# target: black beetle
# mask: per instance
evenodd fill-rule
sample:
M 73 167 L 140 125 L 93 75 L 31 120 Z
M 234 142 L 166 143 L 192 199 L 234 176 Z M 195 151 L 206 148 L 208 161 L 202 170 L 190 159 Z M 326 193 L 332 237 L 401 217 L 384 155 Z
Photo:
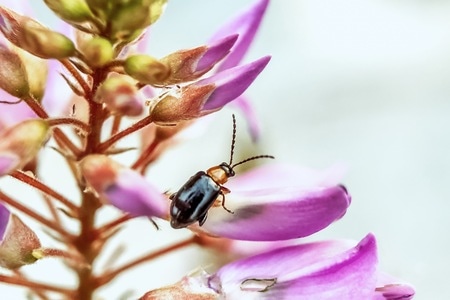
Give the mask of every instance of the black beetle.
M 275 158 L 269 155 L 262 155 L 251 157 L 233 165 L 232 163 L 236 134 L 236 122 L 235 117 L 233 114 L 233 130 L 230 159 L 229 163 L 224 162 L 219 165 L 209 168 L 206 172 L 200 171 L 194 175 L 175 193 L 170 196 L 171 201 L 170 212 L 170 223 L 172 227 L 177 229 L 186 227 L 198 221 L 200 226 L 206 221 L 208 210 L 213 206 L 221 205 L 228 213 L 234 213 L 225 207 L 225 194 L 230 193 L 230 190 L 223 186 L 229 178 L 235 176 L 234 167 L 254 159 L 267 158 Z M 219 205 L 215 202 L 219 200 L 219 196 L 223 196 Z

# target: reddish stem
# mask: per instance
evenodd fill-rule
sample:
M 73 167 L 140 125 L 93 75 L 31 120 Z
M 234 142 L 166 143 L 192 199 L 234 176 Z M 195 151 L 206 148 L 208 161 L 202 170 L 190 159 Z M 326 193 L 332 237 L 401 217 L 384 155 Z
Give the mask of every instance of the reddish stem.
M 70 238 L 72 234 L 70 234 L 61 227 L 60 224 L 56 223 L 45 218 L 39 214 L 23 205 L 20 203 L 16 202 L 16 201 L 0 191 L 0 200 L 6 204 L 10 205 L 10 206 L 15 208 L 25 214 L 32 218 L 51 229 L 59 233 L 65 238 Z
M 55 118 L 53 119 L 48 119 L 48 122 L 50 126 L 64 125 L 71 125 L 76 127 L 80 129 L 86 133 L 89 133 L 90 129 L 89 125 L 75 118 Z
M 125 214 L 120 217 L 108 223 L 97 229 L 97 231 L 99 234 L 100 235 L 116 227 L 133 218 L 135 218 L 131 215 L 129 214 Z
M 82 89 L 86 98 L 90 98 L 91 93 L 91 89 L 89 85 L 80 74 L 78 71 L 68 59 L 61 59 L 60 62 L 70 73 L 78 83 Z
M 0 282 L 5 283 L 17 285 L 21 286 L 26 287 L 33 290 L 44 290 L 48 291 L 55 292 L 65 295 L 67 298 L 71 299 L 75 299 L 73 296 L 75 295 L 74 291 L 69 289 L 64 288 L 31 281 L 21 277 L 15 276 L 14 277 L 0 274 Z
M 150 115 L 141 120 L 124 130 L 120 132 L 119 132 L 102 143 L 98 144 L 97 151 L 102 153 L 104 152 L 113 145 L 119 140 L 132 133 L 143 128 L 144 127 L 152 123 L 153 122 Z
M 20 171 L 14 171 L 9 175 L 35 188 L 57 200 L 71 210 L 74 214 L 78 213 L 79 208 L 75 205 L 69 200 L 48 186 L 44 184 L 35 178 L 24 173 Z
M 95 285 L 97 288 L 104 285 L 112 280 L 117 276 L 123 272 L 140 264 L 171 252 L 185 247 L 190 245 L 195 242 L 195 236 L 188 239 L 183 241 L 182 241 L 170 246 L 151 253 L 131 261 L 120 267 L 114 270 L 109 271 L 99 276 L 95 281 Z
M 139 157 L 131 167 L 131 168 L 136 169 L 138 168 L 145 163 L 148 157 L 152 154 L 155 149 L 159 144 L 159 140 L 155 140 L 157 139 L 153 140 L 141 154 Z

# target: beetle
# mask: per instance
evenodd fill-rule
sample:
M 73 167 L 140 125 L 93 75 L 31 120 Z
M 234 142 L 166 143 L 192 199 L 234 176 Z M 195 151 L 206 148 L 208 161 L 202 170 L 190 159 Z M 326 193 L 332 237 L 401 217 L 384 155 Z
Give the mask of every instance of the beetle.
M 177 192 L 170 195 L 169 197 L 171 201 L 170 210 L 170 224 L 174 229 L 184 228 L 198 221 L 200 227 L 206 222 L 208 210 L 212 207 L 220 205 L 228 212 L 232 214 L 235 213 L 225 207 L 225 195 L 231 191 L 223 185 L 227 182 L 229 178 L 235 176 L 234 167 L 255 159 L 268 158 L 275 159 L 270 155 L 260 155 L 251 157 L 237 163 L 233 164 L 233 158 L 236 135 L 236 120 L 233 113 L 233 128 L 231 148 L 230 159 L 229 163 L 223 162 L 204 171 L 200 171 L 193 175 Z M 222 197 L 221 202 L 218 198 Z

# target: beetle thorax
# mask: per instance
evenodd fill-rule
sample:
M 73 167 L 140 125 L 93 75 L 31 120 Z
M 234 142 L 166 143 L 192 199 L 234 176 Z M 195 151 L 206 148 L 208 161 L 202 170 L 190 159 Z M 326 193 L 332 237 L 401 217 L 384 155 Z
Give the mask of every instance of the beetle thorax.
M 234 176 L 235 174 L 233 170 L 229 164 L 225 163 L 221 163 L 220 165 L 209 168 L 206 172 L 208 176 L 209 176 L 218 184 L 223 184 L 227 182 L 228 178 Z

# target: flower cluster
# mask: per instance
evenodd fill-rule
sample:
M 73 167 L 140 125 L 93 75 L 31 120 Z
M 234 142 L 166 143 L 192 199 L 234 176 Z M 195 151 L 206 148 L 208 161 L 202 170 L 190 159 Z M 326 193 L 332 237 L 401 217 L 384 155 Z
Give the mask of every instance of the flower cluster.
M 0 190 L 0 267 L 11 272 L 0 276 L 0 282 L 26 287 L 42 299 L 49 299 L 50 292 L 62 299 L 93 299 L 99 289 L 133 266 L 178 249 L 194 244 L 241 256 L 238 260 L 226 264 L 214 272 L 198 271 L 183 277 L 178 283 L 146 292 L 141 299 L 412 299 L 414 291 L 410 286 L 381 272 L 377 267 L 377 249 L 374 234 L 369 234 L 358 243 L 344 240 L 304 243 L 295 240 L 318 232 L 344 216 L 351 202 L 351 195 L 340 182 L 341 169 L 337 168 L 319 171 L 271 162 L 234 177 L 235 167 L 250 160 L 274 157 L 261 155 L 233 164 L 235 123 L 230 161 L 193 175 L 178 191 L 165 191 L 145 178 L 146 172 L 165 150 L 179 141 L 182 133 L 196 126 L 206 126 L 205 116 L 218 111 L 228 104 L 232 105 L 246 117 L 250 133 L 255 141 L 259 135 L 259 125 L 249 101 L 242 95 L 271 60 L 268 55 L 247 63 L 241 63 L 255 36 L 270 0 L 258 0 L 218 30 L 205 45 L 177 51 L 158 59 L 146 53 L 147 31 L 163 14 L 167 0 L 104 1 L 88 0 L 45 0 L 45 4 L 64 22 L 57 32 L 34 20 L 32 9 L 24 4 L 16 6 L 0 6 L 0 96 L 0 177 L 11 177 L 37 190 L 51 212 L 50 216 L 34 210 L 29 203 Z M 187 227 L 193 233 L 190 238 L 131 261 L 116 269 L 98 270 L 94 264 L 102 253 L 106 244 L 128 220 L 145 216 L 158 228 L 160 223 L 167 221 L 176 229 Z M 74 288 L 55 285 L 48 275 L 48 282 L 38 282 L 27 278 L 16 270 L 45 257 L 62 259 L 79 279 Z M 55 151 L 62 156 L 79 189 L 80 199 L 69 199 L 57 188 L 60 177 L 48 184 L 39 178 L 46 167 L 40 156 L 41 151 Z M 66 247 L 54 248 L 42 246 L 36 233 L 20 219 L 21 214 L 35 220 Z M 121 214 L 100 225 L 96 221 L 97 215 L 107 206 L 116 208 Z M 133 162 L 121 162 L 114 156 L 131 151 L 138 152 Z M 124 138 L 141 131 L 139 146 L 122 143 Z M 68 228 L 69 221 L 78 223 L 76 232 Z M 258 242 L 243 250 L 242 244 L 249 241 Z

